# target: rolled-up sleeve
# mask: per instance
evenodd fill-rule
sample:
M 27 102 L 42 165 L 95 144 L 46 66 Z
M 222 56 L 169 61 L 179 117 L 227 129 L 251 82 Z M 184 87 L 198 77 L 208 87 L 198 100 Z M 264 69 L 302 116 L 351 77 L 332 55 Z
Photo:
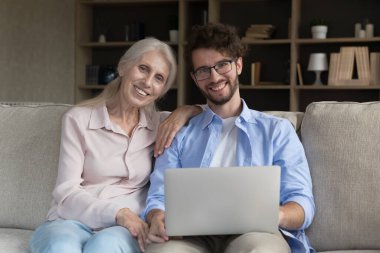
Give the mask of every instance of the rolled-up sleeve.
M 291 202 L 296 202 L 304 209 L 305 217 L 303 225 L 300 229 L 306 229 L 312 222 L 315 211 L 315 205 L 312 190 L 312 182 L 308 164 L 303 147 L 294 129 L 289 122 L 285 120 L 281 120 L 278 125 L 273 143 L 274 151 L 274 164 L 281 166 L 282 169 L 281 174 L 281 194 L 280 204 L 282 205 Z

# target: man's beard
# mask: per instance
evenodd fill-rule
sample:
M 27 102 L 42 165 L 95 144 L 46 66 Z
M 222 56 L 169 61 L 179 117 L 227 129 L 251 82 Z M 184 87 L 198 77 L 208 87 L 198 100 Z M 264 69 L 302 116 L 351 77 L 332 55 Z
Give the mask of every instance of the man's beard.
M 199 89 L 203 96 L 209 101 L 216 105 L 223 105 L 231 100 L 231 99 L 237 90 L 239 86 L 239 82 L 237 77 L 233 83 L 229 80 L 227 82 L 227 87 L 228 87 L 230 92 L 226 96 L 218 98 L 216 98 L 212 96 L 207 92 L 201 89 Z

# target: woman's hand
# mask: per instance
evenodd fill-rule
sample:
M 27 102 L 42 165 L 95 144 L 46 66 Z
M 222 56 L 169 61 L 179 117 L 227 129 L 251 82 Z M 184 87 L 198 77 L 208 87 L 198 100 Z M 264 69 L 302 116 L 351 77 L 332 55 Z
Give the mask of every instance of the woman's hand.
M 156 157 L 162 154 L 165 148 L 168 148 L 171 144 L 174 138 L 177 133 L 188 121 L 192 117 L 202 112 L 203 111 L 202 107 L 196 105 L 192 106 L 188 105 L 184 105 L 179 107 L 175 110 L 160 124 L 157 135 L 154 150 L 154 156 Z
M 127 228 L 130 232 L 137 240 L 141 251 L 144 252 L 145 250 L 146 243 L 148 238 L 149 229 L 147 224 L 136 214 L 129 209 L 128 208 L 124 208 L 119 210 L 116 216 L 116 223 L 121 226 Z

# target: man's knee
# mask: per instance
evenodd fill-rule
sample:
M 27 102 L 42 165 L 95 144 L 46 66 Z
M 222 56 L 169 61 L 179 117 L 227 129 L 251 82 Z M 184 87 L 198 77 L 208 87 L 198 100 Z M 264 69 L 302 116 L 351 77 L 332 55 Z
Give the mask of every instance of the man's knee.
M 164 243 L 153 243 L 148 245 L 146 250 L 145 253 L 161 253 L 171 252 L 192 253 L 209 253 L 199 245 L 183 240 L 171 240 Z
M 240 236 L 231 241 L 227 248 L 226 247 L 225 253 L 270 253 L 274 252 L 279 253 L 290 253 L 290 248 L 286 241 L 281 234 L 259 233 L 248 233 Z

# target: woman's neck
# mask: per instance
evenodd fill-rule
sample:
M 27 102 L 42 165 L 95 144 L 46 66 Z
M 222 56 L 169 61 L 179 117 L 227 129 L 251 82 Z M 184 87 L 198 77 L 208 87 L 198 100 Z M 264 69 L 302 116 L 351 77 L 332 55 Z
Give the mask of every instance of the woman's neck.
M 115 99 L 110 101 L 106 104 L 106 105 L 108 113 L 109 113 L 110 119 L 112 122 L 120 126 L 125 132 L 128 136 L 131 136 L 133 132 L 134 128 L 135 128 L 139 121 L 139 108 L 131 106 L 130 105 L 126 103 L 121 103 L 119 100 Z

